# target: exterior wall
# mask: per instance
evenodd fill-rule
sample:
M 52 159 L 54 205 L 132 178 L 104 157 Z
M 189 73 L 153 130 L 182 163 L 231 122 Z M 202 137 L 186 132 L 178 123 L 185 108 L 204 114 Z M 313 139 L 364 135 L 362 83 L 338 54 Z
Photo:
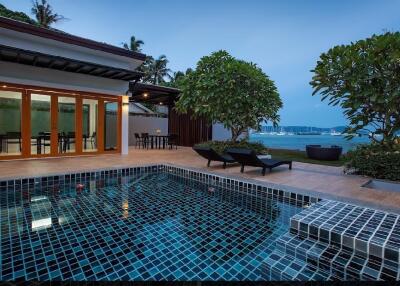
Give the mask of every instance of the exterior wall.
M 134 133 L 143 133 L 156 134 L 156 130 L 160 128 L 161 132 L 160 135 L 168 135 L 168 118 L 153 117 L 143 116 L 134 116 L 130 115 L 129 118 L 129 146 L 135 145 Z
M 14 47 L 26 50 L 34 51 L 56 56 L 60 56 L 73 59 L 105 65 L 118 68 L 134 70 L 140 65 L 142 61 L 131 58 L 104 52 L 83 47 L 62 42 L 15 31 L 2 28 L 0 28 L 0 44 L 2 45 Z
M 222 123 L 217 123 L 212 125 L 212 140 L 217 141 L 223 141 L 227 140 L 231 138 L 231 132 L 230 130 L 225 128 Z
M 139 103 L 131 103 L 133 102 L 129 103 L 129 111 L 132 113 L 141 113 L 152 114 L 156 114 L 153 111 L 147 108 L 141 104 Z
M 123 96 L 122 100 L 121 123 L 122 124 L 121 129 L 121 153 L 124 155 L 128 155 L 129 143 L 129 97 L 127 96 Z

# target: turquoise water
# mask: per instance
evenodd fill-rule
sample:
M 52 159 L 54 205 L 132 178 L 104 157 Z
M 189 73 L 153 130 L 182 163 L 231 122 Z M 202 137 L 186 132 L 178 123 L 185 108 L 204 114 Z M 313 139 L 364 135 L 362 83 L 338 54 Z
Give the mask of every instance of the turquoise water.
M 303 198 L 299 201 L 292 197 L 283 199 L 283 195 L 250 192 L 243 189 L 224 189 L 165 173 L 154 173 L 91 179 L 84 183 L 84 189 L 76 189 L 74 184 L 41 186 L 40 184 L 24 185 L 23 190 L 5 189 L 4 182 L 0 182 L 0 280 L 61 280 L 90 281 L 165 280 L 172 281 L 269 280 L 270 276 L 266 270 L 265 260 L 275 249 L 275 242 L 289 230 L 289 218 L 302 210 Z M 311 275 L 315 275 L 316 270 L 308 270 Z M 303 267 L 308 267 L 305 261 Z
M 305 150 L 305 146 L 311 144 L 317 144 L 325 146 L 336 145 L 343 147 L 343 152 L 347 152 L 349 150 L 354 149 L 357 145 L 362 144 L 369 143 L 370 141 L 368 137 L 356 137 L 350 140 L 346 140 L 343 136 L 333 136 L 329 134 L 325 135 L 280 135 L 282 136 L 265 134 L 254 133 L 250 135 L 250 142 L 259 142 L 270 148 L 275 148 L 297 150 Z

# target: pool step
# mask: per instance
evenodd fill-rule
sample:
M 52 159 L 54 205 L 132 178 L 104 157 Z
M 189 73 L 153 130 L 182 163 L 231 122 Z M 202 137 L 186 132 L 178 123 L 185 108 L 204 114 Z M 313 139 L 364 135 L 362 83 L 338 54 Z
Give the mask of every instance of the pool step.
M 339 202 L 322 200 L 294 216 L 290 219 L 290 224 L 291 232 L 295 234 L 335 246 L 342 249 L 347 249 L 363 256 L 372 256 L 400 266 L 400 216 L 398 215 Z
M 305 261 L 286 254 L 277 249 L 265 260 L 266 269 L 267 273 L 272 281 L 323 281 L 332 280 L 330 273 L 326 271 L 317 268 L 309 264 Z
M 336 280 L 393 280 L 400 279 L 400 272 L 396 264 L 386 260 L 386 261 L 373 256 L 367 257 L 355 252 L 309 238 L 305 238 L 295 234 L 287 233 L 276 241 L 276 250 L 288 256 L 304 262 L 311 268 L 329 274 L 330 279 Z

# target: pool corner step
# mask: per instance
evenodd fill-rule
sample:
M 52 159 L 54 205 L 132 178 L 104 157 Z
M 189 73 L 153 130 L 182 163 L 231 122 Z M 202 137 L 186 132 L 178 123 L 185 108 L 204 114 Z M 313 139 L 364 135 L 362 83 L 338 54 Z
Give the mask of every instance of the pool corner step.
M 265 261 L 267 273 L 272 281 L 321 281 L 332 280 L 330 273 L 326 271 L 317 268 L 309 264 L 305 260 L 298 259 L 279 250 L 275 249 L 271 254 Z
M 312 268 L 329 273 L 331 279 L 344 280 L 396 280 L 400 279 L 400 272 L 396 264 L 372 256 L 368 257 L 352 251 L 309 238 L 290 233 L 287 233 L 276 241 L 276 250 L 295 259 L 306 262 Z
M 290 229 L 292 233 L 345 249 L 359 253 L 363 256 L 372 256 L 396 264 L 400 266 L 400 215 L 334 201 L 322 200 L 294 216 L 290 220 Z

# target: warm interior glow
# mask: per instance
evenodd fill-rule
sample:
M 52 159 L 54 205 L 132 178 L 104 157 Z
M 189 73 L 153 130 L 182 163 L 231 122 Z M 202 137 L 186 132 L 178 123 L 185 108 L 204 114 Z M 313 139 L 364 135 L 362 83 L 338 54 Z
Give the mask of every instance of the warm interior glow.
M 143 97 L 146 98 L 148 97 L 148 93 L 143 93 Z
M 123 212 L 122 213 L 124 218 L 128 218 L 129 216 L 129 204 L 127 200 L 125 200 L 122 205 Z

